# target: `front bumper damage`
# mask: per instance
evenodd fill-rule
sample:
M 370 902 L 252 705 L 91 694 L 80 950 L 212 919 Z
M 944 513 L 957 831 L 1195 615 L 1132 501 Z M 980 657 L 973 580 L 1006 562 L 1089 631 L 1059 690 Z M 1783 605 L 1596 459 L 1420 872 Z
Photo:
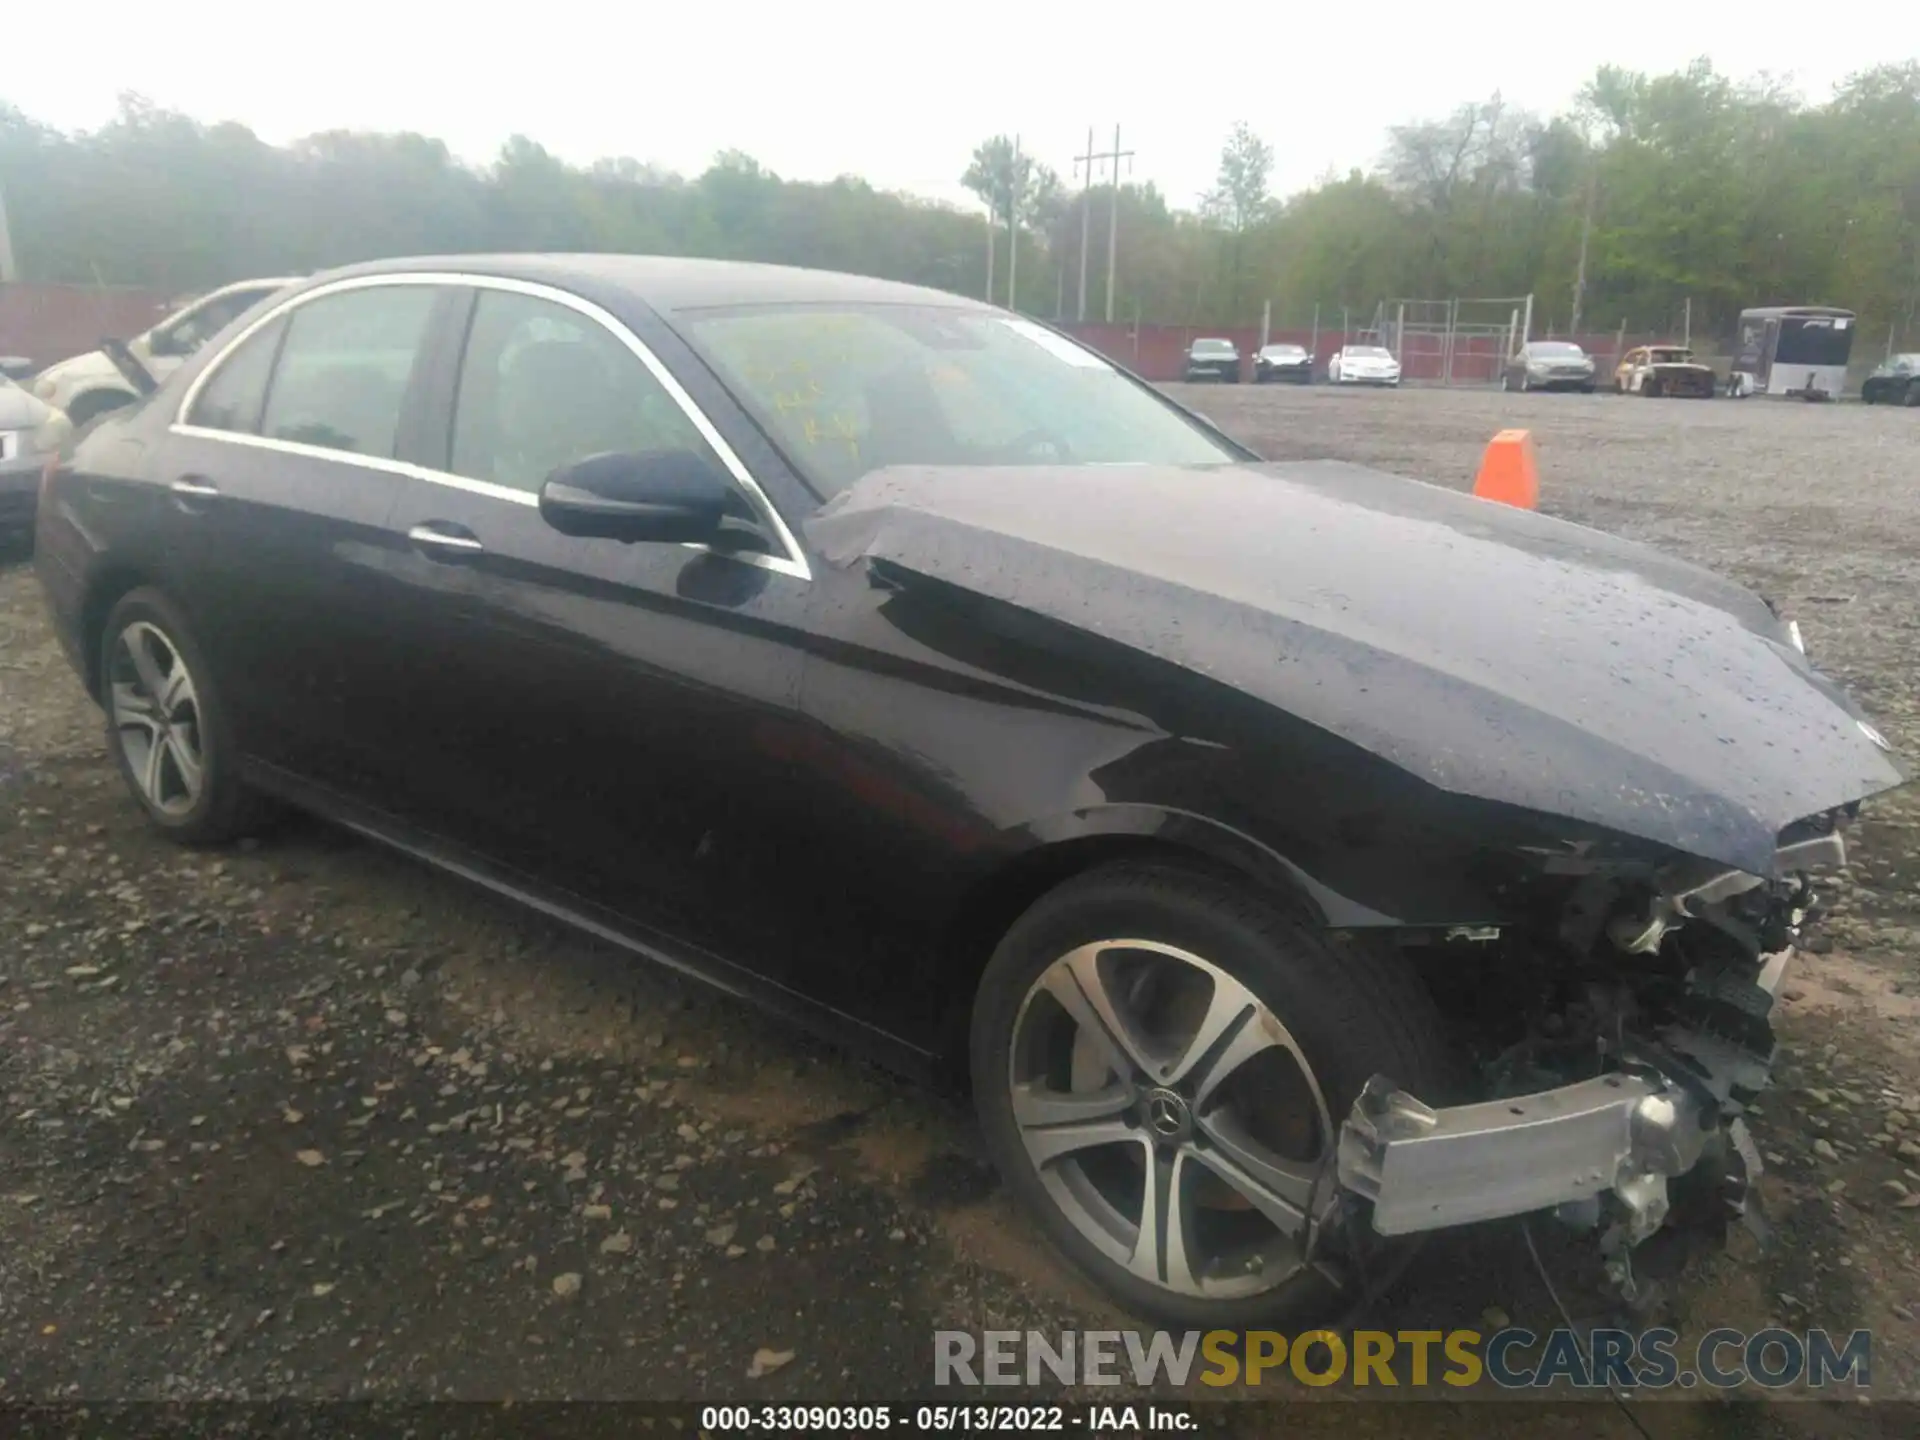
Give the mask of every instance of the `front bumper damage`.
M 1718 940 L 1657 1005 L 1612 1004 L 1592 1036 L 1590 1072 L 1559 1086 L 1436 1108 L 1377 1075 L 1365 1087 L 1339 1132 L 1337 1163 L 1340 1192 L 1362 1204 L 1375 1234 L 1396 1237 L 1543 1212 L 1597 1237 L 1605 1279 L 1629 1308 L 1648 1309 L 1662 1293 L 1656 1277 L 1701 1238 L 1720 1239 L 1731 1222 L 1761 1223 L 1748 1201 L 1763 1168 L 1742 1114 L 1767 1083 L 1776 1047 L 1769 1017 L 1800 926 L 1813 902 L 1804 872 L 1844 865 L 1845 845 L 1837 831 L 1781 848 L 1775 871 L 1792 879 L 1771 882 L 1733 870 L 1676 876 L 1630 908 L 1615 908 L 1597 924 L 1595 936 L 1626 961 L 1654 959 L 1682 925 L 1710 928 Z M 1741 911 L 1733 903 L 1765 887 L 1768 903 Z

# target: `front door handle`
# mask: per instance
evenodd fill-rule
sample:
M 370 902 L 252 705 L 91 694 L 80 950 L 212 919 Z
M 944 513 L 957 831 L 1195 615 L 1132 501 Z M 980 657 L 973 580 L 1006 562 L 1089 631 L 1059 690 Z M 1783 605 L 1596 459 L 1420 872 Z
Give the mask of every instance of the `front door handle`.
M 431 522 L 415 526 L 408 533 L 409 542 L 419 551 L 433 559 L 450 559 L 471 556 L 483 552 L 485 548 L 482 542 L 470 533 L 442 522 Z
M 204 515 L 208 504 L 219 497 L 219 490 L 202 475 L 184 475 L 174 481 L 170 488 L 176 507 L 187 515 L 196 517 Z

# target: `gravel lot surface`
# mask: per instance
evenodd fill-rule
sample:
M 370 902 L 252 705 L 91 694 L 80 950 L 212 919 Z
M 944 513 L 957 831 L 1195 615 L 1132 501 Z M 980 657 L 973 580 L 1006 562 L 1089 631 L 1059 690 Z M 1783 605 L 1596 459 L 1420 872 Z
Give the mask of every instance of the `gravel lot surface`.
M 1128 1323 L 1057 1265 L 1010 1209 L 981 1162 L 965 1106 L 899 1083 L 756 1016 L 328 828 L 303 821 L 225 854 L 180 851 L 150 836 L 105 759 L 98 719 L 55 646 L 29 566 L 12 564 L 0 584 L 0 1399 L 328 1397 L 874 1399 L 925 1391 L 932 1329 L 1119 1327 Z M 1655 544 L 1753 583 L 1799 618 L 1815 659 L 1852 686 L 1904 753 L 1920 755 L 1920 419 L 1867 408 L 1426 391 L 1366 394 L 1247 386 L 1176 390 L 1271 458 L 1334 456 L 1465 488 L 1489 433 L 1514 424 L 1534 431 L 1547 511 Z M 1773 1244 L 1742 1237 L 1687 1282 L 1687 1326 L 1873 1328 L 1875 1394 L 1920 1396 L 1920 1061 L 1910 1039 L 1920 1008 L 1920 798 L 1907 792 L 1871 808 L 1831 920 L 1789 979 L 1783 1028 L 1791 1053 L 1757 1123 Z M 1366 1322 L 1398 1328 L 1557 1323 L 1514 1232 L 1496 1226 L 1430 1250 Z M 1873 1409 L 1662 1404 L 1646 1423 L 1658 1434 L 1875 1433 L 1887 1420 Z M 1336 1405 L 1341 1433 L 1400 1433 L 1388 1410 Z M 1422 1428 L 1485 1434 L 1489 1420 L 1423 1404 Z M 1594 1404 L 1568 1433 L 1628 1434 L 1616 1411 Z

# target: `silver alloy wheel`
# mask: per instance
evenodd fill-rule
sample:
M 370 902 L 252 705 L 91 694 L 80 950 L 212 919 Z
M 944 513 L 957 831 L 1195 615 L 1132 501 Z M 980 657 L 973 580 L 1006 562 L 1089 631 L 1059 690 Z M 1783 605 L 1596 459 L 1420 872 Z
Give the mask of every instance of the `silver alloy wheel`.
M 1142 1280 L 1181 1295 L 1225 1300 L 1257 1295 L 1280 1286 L 1309 1262 L 1318 1224 L 1330 1199 L 1334 1132 L 1319 1083 L 1296 1042 L 1277 1016 L 1240 981 L 1197 955 L 1158 942 L 1117 938 L 1080 946 L 1050 965 L 1031 986 L 1014 1024 L 1009 1069 L 1013 1118 L 1037 1176 L 1066 1219 L 1095 1249 Z
M 128 624 L 115 639 L 110 665 L 110 712 L 116 741 L 126 758 L 128 770 L 148 803 L 162 814 L 180 817 L 193 809 L 205 786 L 199 699 L 181 651 L 165 633 L 149 621 L 141 620 Z

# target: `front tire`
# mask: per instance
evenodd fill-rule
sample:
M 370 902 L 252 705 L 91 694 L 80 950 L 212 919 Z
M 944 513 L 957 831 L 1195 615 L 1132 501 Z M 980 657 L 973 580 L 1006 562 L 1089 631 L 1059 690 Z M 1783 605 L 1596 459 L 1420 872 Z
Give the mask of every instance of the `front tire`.
M 106 715 L 106 740 L 124 781 L 155 827 L 170 838 L 189 845 L 217 844 L 253 829 L 265 817 L 264 803 L 240 781 L 231 732 L 217 685 L 184 616 L 160 590 L 142 587 L 127 594 L 112 607 L 100 634 L 100 695 Z
M 1333 1201 L 1337 1130 L 1369 1076 L 1381 1072 L 1419 1096 L 1447 1098 L 1452 1066 L 1431 1001 L 1395 950 L 1341 936 L 1238 885 L 1172 865 L 1127 863 L 1088 872 L 1043 897 L 1009 930 L 990 961 L 977 993 L 971 1035 L 972 1084 L 987 1144 L 1010 1188 L 1066 1258 L 1128 1308 L 1177 1326 L 1217 1329 L 1325 1318 L 1399 1272 L 1415 1248 L 1342 1223 Z

